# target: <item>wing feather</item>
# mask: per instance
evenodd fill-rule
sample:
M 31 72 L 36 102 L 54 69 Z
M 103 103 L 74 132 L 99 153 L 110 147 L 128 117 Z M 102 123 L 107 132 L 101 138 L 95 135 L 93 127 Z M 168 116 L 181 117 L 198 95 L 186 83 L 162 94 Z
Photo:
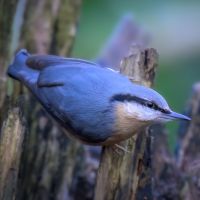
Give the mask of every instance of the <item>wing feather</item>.
M 58 56 L 48 55 L 33 55 L 28 58 L 26 62 L 27 66 L 33 69 L 40 71 L 40 74 L 37 83 L 38 87 L 48 87 L 63 86 L 66 79 L 66 70 L 68 71 L 70 76 L 72 76 L 79 72 L 81 69 L 89 67 L 98 67 L 100 66 L 96 64 L 91 62 L 79 59 L 71 58 L 66 58 Z
M 66 58 L 58 56 L 48 55 L 32 55 L 34 56 L 30 56 L 27 60 L 26 63 L 28 67 L 38 70 L 41 70 L 48 67 L 53 66 L 58 67 L 61 65 L 66 67 L 73 66 L 77 66 L 81 67 L 82 65 L 84 66 L 88 66 L 92 67 L 93 66 L 100 67 L 100 65 L 96 64 L 95 63 L 80 59 L 72 58 Z

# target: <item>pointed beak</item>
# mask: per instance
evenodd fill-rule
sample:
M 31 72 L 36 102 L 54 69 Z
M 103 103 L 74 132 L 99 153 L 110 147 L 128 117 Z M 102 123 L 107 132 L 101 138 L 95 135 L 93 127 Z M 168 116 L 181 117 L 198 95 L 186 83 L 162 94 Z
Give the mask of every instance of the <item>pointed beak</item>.
M 182 114 L 177 113 L 173 111 L 172 111 L 168 114 L 167 114 L 169 118 L 173 120 L 173 119 L 177 119 L 190 121 L 192 119 Z

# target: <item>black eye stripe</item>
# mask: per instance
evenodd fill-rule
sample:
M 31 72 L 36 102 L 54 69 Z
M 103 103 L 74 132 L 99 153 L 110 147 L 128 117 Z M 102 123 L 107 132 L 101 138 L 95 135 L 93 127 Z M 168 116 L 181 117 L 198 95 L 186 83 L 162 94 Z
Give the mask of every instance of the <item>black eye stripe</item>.
M 124 102 L 125 101 L 134 101 L 143 105 L 145 105 L 146 100 L 145 102 L 145 100 L 135 96 L 133 96 L 129 94 L 118 94 L 120 95 L 116 95 L 112 96 L 110 100 L 111 102 L 116 101 Z
M 129 94 L 117 94 L 119 95 L 114 95 L 110 100 L 111 102 L 116 101 L 124 102 L 125 101 L 133 101 L 138 103 L 142 105 L 150 108 L 161 112 L 164 113 L 168 114 L 171 112 L 169 111 L 159 107 L 156 103 L 143 99 L 139 98 L 140 97 L 133 96 Z

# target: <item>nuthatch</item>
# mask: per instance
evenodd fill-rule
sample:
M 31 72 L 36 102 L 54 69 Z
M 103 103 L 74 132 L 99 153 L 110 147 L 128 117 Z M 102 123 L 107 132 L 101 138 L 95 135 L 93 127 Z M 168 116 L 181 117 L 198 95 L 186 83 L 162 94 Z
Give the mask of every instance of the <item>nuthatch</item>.
M 142 128 L 147 126 L 155 122 L 164 122 L 176 119 L 190 120 L 190 118 L 172 111 L 163 97 L 158 93 L 152 89 L 140 85 L 134 84 L 126 77 L 107 68 L 103 68 L 99 65 L 94 63 L 78 59 L 66 58 L 48 55 L 31 55 L 25 50 L 21 50 L 16 55 L 13 62 L 8 69 L 8 75 L 20 81 L 27 86 L 50 115 L 72 136 L 88 144 L 97 145 L 108 145 L 115 144 L 130 137 L 136 133 Z

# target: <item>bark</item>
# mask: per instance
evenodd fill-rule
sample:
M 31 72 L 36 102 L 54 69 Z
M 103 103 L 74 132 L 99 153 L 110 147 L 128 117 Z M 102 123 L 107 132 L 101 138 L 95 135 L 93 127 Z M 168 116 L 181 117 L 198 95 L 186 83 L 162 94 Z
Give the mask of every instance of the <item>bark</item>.
M 11 45 L 10 41 L 12 37 L 12 25 L 13 19 L 15 15 L 15 11 L 17 6 L 17 0 L 15 0 L 7 2 L 6 0 L 2 0 L 1 2 L 0 0 L 0 25 L 1 29 L 0 34 L 0 113 L 4 112 L 2 111 L 4 103 L 7 92 L 6 83 L 6 68 L 12 55 L 11 54 Z M 0 115 L 0 124 L 3 117 L 1 113 Z M 9 13 L 8 11 L 9 9 Z
M 24 149 L 21 162 L 20 173 L 20 178 L 18 186 L 18 199 L 67 199 L 74 195 L 71 193 L 72 187 L 72 182 L 79 159 L 78 154 L 81 147 L 79 143 L 69 140 L 47 116 L 40 106 L 32 96 L 27 96 L 28 100 L 25 102 L 29 102 L 25 107 L 30 134 L 26 135 Z M 70 51 L 73 44 L 76 32 L 78 18 L 81 4 L 81 0 L 72 1 L 70 0 L 60 0 L 52 1 L 48 0 L 36 1 L 30 0 L 27 5 L 21 39 L 21 46 L 28 49 L 31 52 L 44 53 L 53 53 L 57 55 L 65 55 L 69 56 Z
M 198 154 L 200 148 L 198 144 L 200 137 L 198 132 L 199 128 L 200 102 L 200 83 L 196 83 L 193 87 L 192 91 L 192 95 L 189 101 L 186 109 L 185 112 L 187 115 L 191 116 L 192 120 L 191 123 L 183 122 L 181 124 L 179 131 L 179 145 L 177 146 L 182 147 L 178 149 L 178 160 L 180 168 L 185 168 L 186 166 L 185 165 L 191 164 L 192 160 L 194 160 L 199 157 Z
M 60 6 L 58 10 L 58 15 L 54 25 L 53 39 L 52 39 L 50 52 L 54 54 L 58 54 L 62 56 L 69 56 L 71 52 L 72 46 L 74 42 L 75 37 L 77 28 L 77 23 L 79 18 L 79 14 L 80 10 L 81 0 L 63 0 L 60 2 Z
M 14 43 L 16 36 L 16 32 L 20 29 L 15 29 L 13 21 L 16 17 L 16 12 L 18 5 L 18 1 L 13 0 L 11 1 L 0 1 L 0 25 L 1 29 L 0 34 L 0 128 L 0 191 L 0 199 L 4 200 L 15 199 L 16 195 L 16 190 L 18 178 L 18 173 L 20 161 L 22 150 L 22 144 L 24 139 L 25 131 L 25 126 L 22 111 L 21 113 L 22 107 L 18 103 L 13 106 L 13 101 L 19 94 L 19 85 L 15 85 L 15 92 L 10 96 L 13 91 L 13 86 L 12 81 L 7 81 L 6 73 L 6 69 L 11 57 L 13 56 L 13 52 L 15 47 Z
M 0 72 L 1 90 L 0 103 L 1 111 L 0 120 L 8 117 L 6 108 L 13 104 L 22 92 L 22 86 L 9 78 L 8 90 L 11 100 L 11 102 L 6 99 L 6 77 L 5 72 L 10 60 L 17 48 L 27 48 L 30 52 L 45 53 L 53 52 L 56 54 L 69 55 L 72 46 L 74 41 L 81 4 L 81 0 L 58 0 L 54 1 L 46 0 L 39 1 L 27 0 L 21 0 L 17 1 L 1 1 L 1 7 L 2 9 L 0 22 L 2 27 L 0 48 L 1 54 L 0 60 L 1 64 Z M 10 163 L 14 156 L 17 161 L 12 176 L 14 183 L 10 185 L 10 176 L 8 181 L 2 184 L 0 194 L 4 195 L 8 193 L 8 188 L 11 188 L 10 197 L 14 197 L 16 192 L 17 199 L 65 199 L 69 197 L 72 184 L 72 178 L 77 164 L 76 163 L 79 157 L 76 155 L 80 145 L 69 141 L 65 135 L 60 131 L 47 119 L 46 115 L 33 98 L 28 95 L 24 89 L 25 93 L 26 103 L 19 109 L 25 111 L 28 124 L 28 134 L 25 135 L 25 140 L 20 164 L 19 175 L 18 172 L 18 166 L 21 153 L 20 150 L 16 156 L 14 151 L 11 152 Z M 7 127 L 7 122 L 6 127 L 2 128 L 1 149 L 1 155 L 5 154 L 8 147 L 4 145 L 5 141 L 14 130 L 15 126 Z M 13 137 L 13 144 L 23 140 L 23 134 L 18 130 L 20 138 Z M 11 170 L 6 162 L 2 165 L 2 169 Z M 2 176 L 1 182 L 5 180 L 5 176 Z M 5 183 L 9 183 L 5 188 Z M 19 149 L 21 148 L 19 143 Z
M 153 190 L 153 197 L 155 200 L 164 199 L 180 199 L 180 192 L 183 181 L 181 177 L 181 173 L 176 164 L 176 160 L 175 159 L 174 154 L 169 151 L 169 147 L 167 139 L 167 131 L 164 126 L 165 125 L 157 124 L 152 127 L 152 129 L 151 134 L 154 139 L 153 138 L 152 149 L 152 168 Z
M 192 120 L 190 123 L 182 122 L 179 132 L 178 148 L 178 152 L 177 156 L 178 160 L 177 165 L 178 168 L 181 172 L 182 178 L 184 183 L 181 189 L 181 198 L 184 199 L 191 199 L 195 200 L 199 199 L 200 192 L 199 189 L 200 169 L 200 158 L 199 154 L 200 148 L 199 144 L 200 142 L 200 137 L 199 133 L 200 127 L 200 83 L 196 83 L 193 87 L 192 94 L 185 111 L 189 116 L 191 116 Z
M 192 121 L 188 122 L 181 122 L 179 129 L 177 142 L 176 146 L 176 150 L 175 154 L 169 153 L 167 142 L 166 131 L 161 127 L 157 127 L 154 131 L 153 135 L 155 136 L 153 155 L 153 176 L 154 180 L 153 191 L 154 199 L 176 199 L 191 200 L 195 200 L 199 199 L 199 185 L 198 181 L 200 177 L 199 171 L 200 171 L 199 146 L 200 139 L 199 135 L 200 125 L 199 121 L 200 117 L 200 84 L 198 83 L 193 86 L 192 94 L 188 103 L 185 110 L 185 114 L 192 117 Z
M 148 199 L 152 197 L 151 184 L 151 139 L 148 133 L 148 128 L 139 133 L 128 140 L 119 144 L 124 148 L 131 153 L 123 152 L 122 150 L 121 155 L 115 153 L 114 147 L 104 147 L 103 150 L 100 164 L 97 177 L 97 181 L 95 193 L 95 200 L 124 199 Z M 158 57 L 157 52 L 153 49 L 148 49 L 141 51 L 136 47 L 133 46 L 130 50 L 129 55 L 123 59 L 121 64 L 120 71 L 126 75 L 132 77 L 133 80 L 148 87 L 152 86 L 155 74 L 155 69 L 157 65 L 157 61 Z
M 18 106 L 15 106 L 10 108 L 6 117 L 4 121 L 3 120 L 3 125 L 1 129 L 0 142 L 0 199 L 3 200 L 10 200 L 15 199 L 16 195 L 16 191 L 18 172 L 22 149 L 22 145 L 25 133 L 25 127 L 24 120 L 21 113 L 20 109 L 22 109 Z

